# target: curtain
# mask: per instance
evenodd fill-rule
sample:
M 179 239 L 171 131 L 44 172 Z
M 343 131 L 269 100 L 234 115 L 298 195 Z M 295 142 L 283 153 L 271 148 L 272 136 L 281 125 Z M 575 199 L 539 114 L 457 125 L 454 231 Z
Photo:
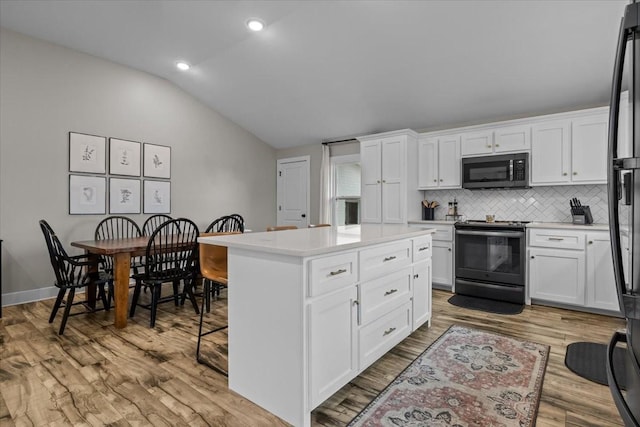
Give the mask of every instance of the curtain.
M 322 155 L 320 175 L 320 202 L 319 223 L 332 224 L 331 183 L 331 175 L 330 152 L 330 147 L 326 144 L 322 144 Z

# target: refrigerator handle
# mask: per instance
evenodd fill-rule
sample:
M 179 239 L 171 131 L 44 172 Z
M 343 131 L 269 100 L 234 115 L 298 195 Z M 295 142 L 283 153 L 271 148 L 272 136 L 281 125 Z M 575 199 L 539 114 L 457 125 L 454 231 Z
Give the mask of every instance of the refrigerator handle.
M 618 145 L 618 131 L 619 109 L 624 60 L 628 35 L 624 17 L 621 21 L 614 65 L 610 110 L 609 117 L 608 150 L 608 194 L 610 234 L 614 273 L 620 310 L 625 314 L 623 296 L 626 292 L 626 283 L 624 279 L 624 272 L 622 266 L 622 258 L 619 217 L 618 196 L 620 190 L 619 171 L 614 164 L 617 157 Z

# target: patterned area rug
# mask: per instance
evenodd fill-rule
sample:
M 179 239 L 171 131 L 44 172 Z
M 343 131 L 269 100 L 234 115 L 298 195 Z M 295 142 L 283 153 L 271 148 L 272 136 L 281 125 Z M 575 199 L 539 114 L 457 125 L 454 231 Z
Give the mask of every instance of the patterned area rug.
M 534 426 L 549 352 L 548 346 L 482 331 L 453 325 L 413 362 L 352 421 L 348 426 L 413 426 L 510 426 L 525 427 Z

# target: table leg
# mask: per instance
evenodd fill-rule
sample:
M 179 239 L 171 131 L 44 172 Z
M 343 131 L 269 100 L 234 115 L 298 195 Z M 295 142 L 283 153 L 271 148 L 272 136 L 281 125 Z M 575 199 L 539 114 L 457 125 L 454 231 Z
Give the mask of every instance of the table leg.
M 86 286 L 85 294 L 85 298 L 86 304 L 91 310 L 95 310 L 96 304 L 96 289 L 97 291 L 96 283 L 93 281 Z M 88 268 L 88 273 L 97 273 L 99 268 L 98 264 L 99 262 L 99 256 L 92 253 L 86 252 L 88 258 L 91 262 L 91 264 Z
M 126 252 L 124 253 L 118 253 L 114 255 L 114 262 L 115 312 L 115 328 L 124 328 L 127 324 L 130 269 L 131 253 Z

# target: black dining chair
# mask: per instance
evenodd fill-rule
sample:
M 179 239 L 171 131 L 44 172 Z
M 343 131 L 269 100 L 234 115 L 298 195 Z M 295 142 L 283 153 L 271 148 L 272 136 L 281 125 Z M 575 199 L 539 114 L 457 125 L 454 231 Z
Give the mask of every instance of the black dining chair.
M 159 226 L 165 222 L 173 219 L 172 217 L 167 215 L 162 214 L 158 214 L 150 217 L 144 222 L 142 229 L 142 234 L 146 236 L 150 236 Z
M 122 216 L 109 216 L 100 222 L 96 228 L 94 236 L 95 240 L 102 240 L 132 238 L 141 237 L 142 233 L 138 225 L 132 219 Z M 110 290 L 113 286 L 113 270 L 114 266 L 112 256 L 101 256 L 100 263 L 104 272 L 110 280 Z M 137 257 L 131 261 L 131 266 L 134 276 L 139 274 L 139 269 L 142 265 L 141 257 Z M 113 295 L 110 291 L 108 298 L 108 303 L 111 303 Z
M 60 307 L 64 302 L 64 308 L 62 320 L 59 331 L 59 336 L 64 333 L 68 317 L 85 313 L 83 312 L 71 313 L 71 306 L 84 304 L 84 301 L 73 302 L 76 290 L 94 283 L 98 290 L 98 296 L 102 301 L 105 310 L 109 310 L 109 303 L 105 288 L 108 281 L 100 278 L 99 272 L 93 270 L 94 264 L 88 255 L 69 256 L 50 225 L 44 220 L 40 220 L 39 224 L 43 233 L 49 254 L 51 264 L 56 278 L 55 285 L 59 290 L 48 322 L 52 324 Z
M 159 226 L 150 236 L 145 253 L 144 273 L 136 276 L 136 282 L 132 299 L 129 316 L 134 317 L 137 305 L 150 310 L 150 328 L 155 326 L 156 317 L 158 304 L 174 300 L 175 306 L 180 305 L 180 297 L 189 298 L 197 315 L 199 311 L 193 291 L 193 286 L 198 276 L 198 246 L 197 239 L 199 235 L 199 231 L 195 223 L 185 218 L 181 218 L 168 221 Z M 151 289 L 151 301 L 148 305 L 139 302 L 141 289 L 144 284 Z M 164 297 L 161 296 L 162 283 L 173 283 L 173 295 Z M 180 281 L 184 282 L 183 291 L 179 292 Z M 180 229 L 180 233 L 175 233 L 176 229 Z
M 205 233 L 216 232 L 237 232 L 244 233 L 244 221 L 239 214 L 229 215 L 223 216 L 215 220 L 206 228 Z

